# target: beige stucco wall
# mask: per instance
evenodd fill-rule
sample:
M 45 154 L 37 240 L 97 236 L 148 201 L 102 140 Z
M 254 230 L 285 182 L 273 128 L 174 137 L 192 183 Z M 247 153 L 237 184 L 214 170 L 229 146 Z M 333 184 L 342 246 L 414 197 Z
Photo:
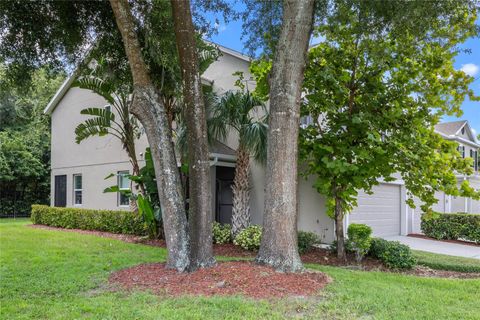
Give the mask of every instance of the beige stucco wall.
M 86 118 L 79 111 L 87 107 L 102 107 L 107 104 L 101 97 L 87 90 L 76 88 L 70 88 L 52 114 L 52 158 L 51 162 L 52 172 L 52 205 L 54 201 L 54 176 L 66 174 L 67 178 L 67 206 L 73 206 L 73 174 L 82 174 L 83 180 L 83 208 L 108 209 L 128 209 L 128 207 L 117 207 L 117 193 L 104 194 L 103 190 L 107 187 L 116 184 L 116 179 L 103 180 L 108 174 L 131 169 L 128 158 L 119 141 L 110 136 L 90 138 L 80 144 L 75 144 L 74 128 Z M 325 198 L 319 194 L 313 187 L 313 179 L 306 180 L 300 177 L 299 184 L 299 206 L 298 229 L 317 233 L 323 241 L 329 243 L 334 239 L 334 222 L 325 214 Z M 251 79 L 248 70 L 248 62 L 229 54 L 224 54 L 217 62 L 213 63 L 203 76 L 207 80 L 212 81 L 214 90 L 220 94 L 228 90 L 237 90 L 234 84 L 237 78 L 233 73 L 237 71 L 243 71 L 246 79 Z M 251 171 L 251 194 L 250 205 L 253 224 L 262 224 L 263 219 L 265 174 L 264 167 L 252 160 Z M 418 209 L 414 211 L 405 210 L 402 202 L 401 217 L 401 229 L 410 232 L 419 229 L 420 214 Z M 148 143 L 146 137 L 142 136 L 137 143 L 137 152 L 140 160 Z M 224 142 L 234 150 L 238 144 L 238 137 L 232 132 Z M 440 203 L 436 205 L 435 210 L 445 212 L 445 198 L 443 194 L 439 194 Z M 480 202 L 471 202 L 471 209 L 480 213 Z M 212 181 L 215 181 L 215 171 L 212 166 Z M 248 82 L 249 89 L 253 89 L 253 82 Z M 213 198 L 215 195 L 214 182 L 212 188 Z M 405 192 L 402 190 L 402 201 L 404 200 Z M 212 198 L 212 209 L 216 201 Z M 452 212 L 456 205 L 452 201 Z
M 54 176 L 59 175 L 67 175 L 67 206 L 73 207 L 73 174 L 82 174 L 83 186 L 83 202 L 80 207 L 87 208 L 110 209 L 129 209 L 125 207 L 117 207 L 117 194 L 113 193 L 106 194 L 102 191 L 107 187 L 116 184 L 116 178 L 103 180 L 108 174 L 132 169 L 127 155 L 120 143 L 114 136 L 94 137 L 90 138 L 79 144 L 75 143 L 75 127 L 88 117 L 80 114 L 81 110 L 90 107 L 103 107 L 108 104 L 102 97 L 88 90 L 77 88 L 70 88 L 65 94 L 52 113 L 51 118 L 52 147 L 51 152 L 51 204 L 54 205 Z M 237 89 L 234 84 L 238 77 L 232 74 L 237 71 L 242 71 L 245 75 L 245 79 L 250 79 L 249 62 L 232 55 L 225 53 L 207 69 L 203 76 L 207 80 L 213 80 L 213 89 L 219 94 L 229 90 Z M 136 144 L 138 158 L 143 160 L 143 154 L 148 144 L 147 137 L 143 134 Z M 232 135 L 227 139 L 226 144 L 233 148 L 237 146 L 236 137 Z M 252 200 L 252 212 L 259 212 L 258 203 Z M 259 190 L 258 182 L 263 185 L 262 181 L 252 180 L 254 184 L 253 189 Z M 252 169 L 258 177 L 259 167 L 254 163 Z M 214 168 L 212 168 L 212 180 L 215 176 Z M 216 199 L 211 199 L 213 205 Z M 212 192 L 215 188 L 213 183 Z

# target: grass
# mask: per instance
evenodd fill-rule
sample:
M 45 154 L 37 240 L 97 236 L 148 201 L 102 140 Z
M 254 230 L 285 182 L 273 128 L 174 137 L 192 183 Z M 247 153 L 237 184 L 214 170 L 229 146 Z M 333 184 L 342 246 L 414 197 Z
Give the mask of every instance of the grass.
M 418 264 L 423 265 L 429 267 L 433 269 L 466 272 L 480 272 L 480 260 L 471 258 L 458 257 L 446 255 L 438 254 L 431 253 L 422 251 L 412 251 L 416 259 Z
M 147 292 L 111 292 L 105 286 L 109 272 L 144 262 L 161 261 L 165 259 L 165 249 L 126 243 L 115 240 L 80 234 L 28 228 L 26 220 L 11 220 L 0 220 L 0 319 L 273 319 L 294 318 L 329 319 L 480 319 L 478 304 L 480 297 L 480 280 L 457 280 L 421 278 L 393 273 L 365 272 L 314 265 L 308 267 L 325 272 L 334 279 L 318 299 L 290 299 L 270 302 L 247 299 L 242 297 L 216 297 L 210 298 L 188 297 L 174 299 L 156 296 Z

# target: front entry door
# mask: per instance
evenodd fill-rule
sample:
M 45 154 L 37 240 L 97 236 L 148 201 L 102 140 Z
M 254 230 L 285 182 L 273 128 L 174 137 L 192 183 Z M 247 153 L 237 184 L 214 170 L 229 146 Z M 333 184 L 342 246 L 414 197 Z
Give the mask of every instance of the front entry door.
M 234 168 L 228 167 L 217 167 L 216 170 L 216 221 L 222 224 L 231 224 L 233 202 L 233 198 L 232 187 L 234 175 Z
M 54 206 L 57 207 L 66 207 L 66 203 L 67 181 L 67 176 L 65 175 L 58 175 L 56 176 L 55 177 L 55 184 L 54 189 L 55 187 L 54 198 Z

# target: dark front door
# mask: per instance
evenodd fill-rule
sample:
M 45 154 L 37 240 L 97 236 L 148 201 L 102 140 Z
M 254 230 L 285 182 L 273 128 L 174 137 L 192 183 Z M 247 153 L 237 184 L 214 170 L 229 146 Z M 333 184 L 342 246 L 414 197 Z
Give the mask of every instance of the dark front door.
M 55 177 L 55 182 L 54 189 L 55 187 L 54 202 L 54 206 L 57 207 L 66 207 L 66 203 L 67 181 L 67 176 L 65 175 L 58 175 L 56 176 Z
M 228 167 L 217 167 L 216 170 L 216 221 L 222 224 L 231 224 L 233 202 L 233 198 L 232 187 L 234 175 L 234 168 Z

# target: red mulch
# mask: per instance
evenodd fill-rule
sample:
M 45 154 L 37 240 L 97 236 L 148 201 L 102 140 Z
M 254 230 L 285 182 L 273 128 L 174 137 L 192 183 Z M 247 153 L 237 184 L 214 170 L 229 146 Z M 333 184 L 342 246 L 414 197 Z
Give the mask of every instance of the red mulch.
M 218 256 L 234 257 L 253 258 L 256 256 L 257 252 L 251 251 L 246 250 L 239 246 L 235 245 L 231 243 L 226 243 L 228 244 L 214 244 L 213 249 L 214 247 L 214 254 Z
M 365 257 L 362 261 L 360 265 L 356 262 L 354 254 L 347 254 L 347 261 L 337 258 L 336 254 L 330 250 L 318 248 L 314 248 L 308 252 L 301 255 L 302 263 L 312 263 L 324 265 L 343 266 L 349 266 L 353 268 L 367 270 L 371 270 L 386 269 L 380 261 L 369 257 Z
M 430 240 L 445 242 L 454 243 L 465 245 L 473 246 L 476 247 L 480 247 L 480 244 L 475 244 L 477 243 L 467 241 L 459 240 L 440 240 L 426 236 L 422 234 L 408 234 L 409 237 L 420 238 Z
M 392 270 L 386 267 L 378 260 L 368 257 L 364 258 L 360 264 L 356 263 L 355 258 L 353 254 L 348 254 L 346 262 L 337 258 L 336 254 L 326 249 L 316 248 L 300 256 L 304 263 L 311 263 L 334 266 L 341 266 L 357 270 L 390 272 L 408 274 L 426 277 L 455 278 L 461 279 L 474 278 L 480 278 L 480 273 L 465 273 L 453 271 L 436 270 L 421 266 L 417 266 L 411 270 L 405 271 L 398 271 Z M 93 231 L 76 229 L 68 229 L 52 227 L 41 225 L 29 225 L 30 227 L 43 229 L 65 231 L 99 236 L 106 238 L 111 238 L 131 243 L 139 243 L 152 246 L 161 247 L 165 247 L 165 241 L 132 235 L 115 234 L 106 232 Z M 219 256 L 253 258 L 256 256 L 256 252 L 248 251 L 238 246 L 231 244 L 214 244 L 214 254 Z
M 118 285 L 126 289 L 148 289 L 158 294 L 166 294 L 170 296 L 193 295 L 211 296 L 216 295 L 241 295 L 256 298 L 277 298 L 289 296 L 312 296 L 318 294 L 321 289 L 332 280 L 322 272 L 280 273 L 269 267 L 256 265 L 251 262 L 241 262 L 237 261 L 218 263 L 215 267 L 200 270 L 190 273 L 179 273 L 175 270 L 165 268 L 165 264 L 159 263 L 143 264 L 113 273 L 109 279 L 110 283 Z

